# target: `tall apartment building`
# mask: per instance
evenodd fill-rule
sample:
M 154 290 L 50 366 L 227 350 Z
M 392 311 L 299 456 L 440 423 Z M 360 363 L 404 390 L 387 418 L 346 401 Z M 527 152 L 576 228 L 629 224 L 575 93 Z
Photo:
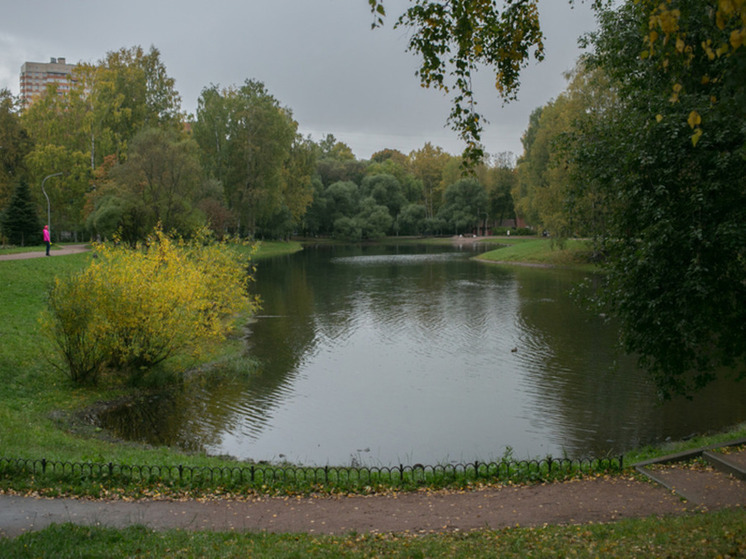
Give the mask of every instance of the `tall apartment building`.
M 72 71 L 75 65 L 67 64 L 65 58 L 51 58 L 49 63 L 29 62 L 24 63 L 21 68 L 20 81 L 20 94 L 24 108 L 28 107 L 36 97 L 40 96 L 46 89 L 47 84 L 52 83 L 57 84 L 57 91 L 61 95 L 68 91 L 72 83 Z

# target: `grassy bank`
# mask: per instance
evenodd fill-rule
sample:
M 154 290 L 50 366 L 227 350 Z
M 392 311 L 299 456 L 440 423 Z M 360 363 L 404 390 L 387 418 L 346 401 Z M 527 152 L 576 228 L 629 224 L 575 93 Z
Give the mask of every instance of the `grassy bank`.
M 7 555 L 18 558 L 33 557 L 250 557 L 274 559 L 288 557 L 474 557 L 486 558 L 561 557 L 740 557 L 746 555 L 746 511 L 738 508 L 725 511 L 669 518 L 628 519 L 611 524 L 525 528 L 517 527 L 494 531 L 488 530 L 466 533 L 449 533 L 424 535 L 404 534 L 350 534 L 342 536 L 316 536 L 307 534 L 227 533 L 175 531 L 154 532 L 142 527 L 134 527 L 123 530 L 67 525 L 54 526 L 37 533 L 23 535 L 14 540 L 0 541 Z
M 592 271 L 595 267 L 591 260 L 593 251 L 589 240 L 570 239 L 561 244 L 545 238 L 527 238 L 503 237 L 503 241 L 506 246 L 480 255 L 478 259 L 483 261 L 511 265 L 526 265 L 580 269 Z
M 287 242 L 277 241 L 260 241 L 258 250 L 254 257 L 255 261 L 260 261 L 265 258 L 273 257 L 293 253 L 302 250 L 302 246 L 300 242 L 292 241 Z

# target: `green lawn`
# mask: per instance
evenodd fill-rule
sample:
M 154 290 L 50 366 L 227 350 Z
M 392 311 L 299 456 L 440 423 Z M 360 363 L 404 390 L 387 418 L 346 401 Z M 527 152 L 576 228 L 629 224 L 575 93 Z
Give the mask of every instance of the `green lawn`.
M 504 264 L 513 264 L 555 267 L 567 267 L 591 270 L 595 267 L 591 264 L 592 247 L 590 241 L 574 239 L 570 239 L 560 243 L 544 238 L 518 238 L 504 237 L 506 246 L 483 254 L 478 257 L 479 260 Z
M 0 540 L 5 556 L 17 558 L 56 557 L 171 557 L 237 558 L 378 557 L 423 558 L 428 557 L 471 558 L 579 557 L 583 558 L 672 557 L 702 558 L 719 557 L 743 557 L 746 553 L 746 512 L 742 509 L 669 518 L 629 519 L 610 524 L 521 528 L 421 535 L 410 534 L 349 534 L 341 536 L 298 534 L 189 532 L 181 530 L 155 532 L 140 526 L 122 530 L 68 525 L 53 526 L 40 532 L 23 535 L 13 540 Z

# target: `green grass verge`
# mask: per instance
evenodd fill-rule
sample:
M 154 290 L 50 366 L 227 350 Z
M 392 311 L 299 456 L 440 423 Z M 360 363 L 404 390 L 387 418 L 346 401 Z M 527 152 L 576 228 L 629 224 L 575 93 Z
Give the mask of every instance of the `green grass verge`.
M 285 242 L 279 241 L 259 241 L 259 248 L 254 258 L 260 261 L 261 259 L 273 257 L 281 255 L 291 254 L 302 250 L 302 246 L 300 242 L 292 241 Z
M 628 452 L 624 457 L 625 466 L 630 466 L 636 463 L 657 458 L 668 455 L 681 453 L 686 451 L 693 450 L 710 446 L 729 443 L 746 439 L 746 423 L 741 423 L 721 433 L 706 435 L 695 436 L 684 441 L 670 441 L 660 445 L 642 447 Z
M 4 553 L 14 558 L 59 557 L 194 557 L 216 558 L 235 557 L 271 558 L 320 557 L 447 557 L 451 558 L 598 557 L 612 558 L 623 557 L 742 557 L 746 552 L 746 510 L 732 509 L 706 514 L 695 514 L 669 518 L 628 519 L 612 524 L 605 524 L 527 528 L 518 527 L 462 533 L 417 535 L 409 533 L 395 534 L 349 534 L 341 536 L 323 536 L 300 534 L 190 532 L 181 530 L 157 532 L 138 526 L 120 530 L 97 527 L 82 527 L 69 524 L 52 526 L 42 531 L 23 535 L 13 540 L 0 540 Z
M 504 241 L 507 246 L 480 255 L 476 259 L 484 261 L 510 265 L 514 264 L 581 269 L 590 271 L 596 268 L 591 262 L 592 248 L 590 241 L 575 239 L 570 239 L 560 244 L 544 238 L 514 238 L 504 237 Z

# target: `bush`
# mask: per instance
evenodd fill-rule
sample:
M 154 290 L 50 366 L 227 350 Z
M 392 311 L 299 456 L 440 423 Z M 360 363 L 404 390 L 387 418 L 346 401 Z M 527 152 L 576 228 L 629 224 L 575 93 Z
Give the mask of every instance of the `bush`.
M 146 242 L 132 249 L 115 242 L 95 245 L 92 264 L 80 274 L 63 279 L 57 278 L 50 292 L 48 308 L 43 320 L 46 332 L 51 336 L 60 352 L 64 363 L 61 367 L 75 383 L 96 382 L 102 370 L 108 367 L 127 376 L 130 382 L 135 382 L 156 365 L 178 355 L 189 355 L 198 359 L 202 349 L 222 340 L 232 327 L 231 318 L 241 312 L 254 312 L 259 304 L 249 296 L 248 283 L 251 279 L 250 252 L 231 243 L 218 242 L 205 230 L 189 241 L 170 237 L 157 229 Z

